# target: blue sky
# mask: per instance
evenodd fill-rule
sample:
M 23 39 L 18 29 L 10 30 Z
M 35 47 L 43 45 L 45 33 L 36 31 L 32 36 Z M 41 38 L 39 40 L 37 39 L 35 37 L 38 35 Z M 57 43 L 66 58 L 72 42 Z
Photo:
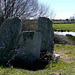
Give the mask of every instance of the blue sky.
M 39 0 L 40 3 L 43 3 L 48 5 L 54 12 L 56 14 L 55 19 L 64 19 L 69 18 L 74 15 L 75 15 L 75 0 Z

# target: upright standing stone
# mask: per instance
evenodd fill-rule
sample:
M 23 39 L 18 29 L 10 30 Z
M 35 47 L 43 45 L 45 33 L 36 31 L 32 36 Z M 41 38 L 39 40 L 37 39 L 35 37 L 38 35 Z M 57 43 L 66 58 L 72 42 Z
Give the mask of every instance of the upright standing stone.
M 1 53 L 2 57 L 7 58 L 9 53 L 10 53 L 10 51 L 14 49 L 16 46 L 18 39 L 22 26 L 21 20 L 17 17 L 13 18 L 10 18 L 4 21 L 2 25 L 1 24 L 0 33 L 0 55 Z M 3 52 L 3 53 L 2 54 L 2 52 Z
M 39 26 L 38 27 L 38 31 L 39 29 L 42 35 L 42 40 L 41 47 L 41 51 L 50 51 L 48 52 L 53 53 L 54 47 L 54 40 L 53 42 L 54 36 L 54 31 L 52 25 L 52 20 L 51 22 L 48 18 L 42 17 L 41 16 L 38 20 Z
M 40 58 L 40 54 L 41 42 L 41 35 L 39 31 L 26 31 L 22 32 L 22 33 L 19 40 L 18 47 L 18 53 L 16 57 L 21 59 L 22 61 L 23 59 L 23 62 L 31 64 L 37 60 L 41 59 Z

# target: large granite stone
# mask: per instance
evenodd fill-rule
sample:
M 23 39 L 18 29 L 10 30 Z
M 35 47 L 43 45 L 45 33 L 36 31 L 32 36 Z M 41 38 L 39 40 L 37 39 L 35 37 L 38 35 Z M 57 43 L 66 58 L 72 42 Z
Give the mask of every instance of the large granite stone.
M 52 21 L 47 18 L 43 17 L 40 17 L 38 20 L 39 26 L 38 24 L 38 29 L 41 33 L 42 37 L 41 50 L 42 51 L 50 51 L 48 52 L 53 53 L 54 47 L 54 40 L 53 42 L 54 36 L 54 31 L 52 25 Z
M 13 50 L 15 48 L 16 48 L 18 40 L 18 36 L 19 37 L 22 26 L 21 20 L 17 17 L 13 18 L 10 18 L 4 21 L 2 25 L 1 24 L 0 33 L 0 53 L 1 55 L 0 56 L 4 57 L 1 59 L 6 58 L 6 60 L 8 56 L 12 49 Z
M 17 59 L 21 59 L 23 62 L 31 64 L 37 60 L 41 59 L 40 58 L 40 54 L 41 42 L 41 35 L 39 31 L 26 31 L 22 32 L 22 33 L 19 40 L 18 47 L 18 52 L 16 57 Z

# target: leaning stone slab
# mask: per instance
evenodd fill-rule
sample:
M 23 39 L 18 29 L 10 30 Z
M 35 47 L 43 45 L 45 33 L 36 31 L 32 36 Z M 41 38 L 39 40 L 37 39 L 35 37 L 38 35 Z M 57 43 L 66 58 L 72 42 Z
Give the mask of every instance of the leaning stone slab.
M 20 33 L 22 26 L 21 20 L 17 17 L 13 18 L 10 18 L 4 21 L 2 25 L 1 24 L 0 33 L 0 53 L 3 54 L 4 56 L 2 57 L 7 58 L 8 56 L 8 55 L 10 52 L 12 50 L 16 47 L 19 35 L 20 35 Z M 3 49 L 4 51 L 5 52 L 1 53 L 2 51 Z
M 53 53 L 54 47 L 54 40 L 53 42 L 54 36 L 54 31 L 52 25 L 52 21 L 47 18 L 43 17 L 40 17 L 38 20 L 39 26 L 38 24 L 38 29 L 41 33 L 42 37 L 41 50 L 42 51 L 50 51 L 48 52 Z
M 22 32 L 22 33 L 19 40 L 18 47 L 18 53 L 16 57 L 22 59 L 20 60 L 24 60 L 22 61 L 28 64 L 33 64 L 34 61 L 35 63 L 35 61 L 40 59 L 40 54 L 41 40 L 41 35 L 39 31 L 26 31 Z

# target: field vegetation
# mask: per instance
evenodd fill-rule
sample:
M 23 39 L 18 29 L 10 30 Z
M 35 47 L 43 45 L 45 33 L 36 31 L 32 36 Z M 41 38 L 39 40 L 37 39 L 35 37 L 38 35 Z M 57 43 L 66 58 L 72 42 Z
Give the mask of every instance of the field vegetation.
M 75 23 L 71 23 L 73 24 L 53 24 L 53 27 L 55 31 L 70 31 L 75 32 Z
M 75 36 L 69 35 L 68 34 L 66 35 L 68 39 L 75 41 Z
M 54 60 L 49 62 L 49 64 L 47 64 L 45 68 L 41 69 L 35 71 L 26 69 L 18 68 L 14 68 L 13 66 L 9 67 L 3 67 L 1 64 L 0 69 L 0 75 L 52 75 L 54 73 L 60 75 L 75 75 L 75 46 L 71 45 L 70 47 L 70 45 L 56 44 L 54 46 L 54 51 L 55 49 L 54 53 L 60 54 L 60 58 L 56 63 Z

